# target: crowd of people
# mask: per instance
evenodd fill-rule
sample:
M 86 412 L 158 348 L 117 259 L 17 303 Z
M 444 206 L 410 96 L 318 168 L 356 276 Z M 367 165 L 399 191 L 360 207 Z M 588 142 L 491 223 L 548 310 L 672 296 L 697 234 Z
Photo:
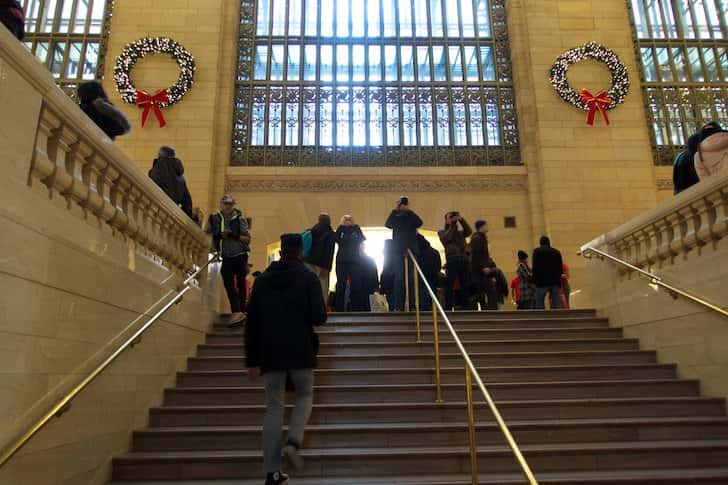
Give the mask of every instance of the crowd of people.
M 701 181 L 716 175 L 728 168 L 728 133 L 718 122 L 709 122 L 701 127 L 698 131 L 689 137 L 684 151 L 677 155 L 673 164 L 673 182 L 675 195 L 691 187 Z

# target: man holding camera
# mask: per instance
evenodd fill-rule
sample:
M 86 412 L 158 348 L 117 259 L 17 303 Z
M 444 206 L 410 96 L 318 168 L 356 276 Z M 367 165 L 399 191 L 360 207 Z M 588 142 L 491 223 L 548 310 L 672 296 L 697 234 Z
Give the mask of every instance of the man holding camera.
M 236 325 L 241 323 L 245 320 L 244 312 L 246 301 L 246 277 L 248 273 L 248 256 L 251 237 L 248 223 L 239 210 L 235 208 L 235 201 L 231 195 L 225 195 L 221 200 L 221 210 L 217 213 L 209 216 L 206 232 L 213 235 L 213 248 L 222 258 L 221 274 L 230 304 L 231 312 L 230 325 Z
M 445 225 L 443 230 L 438 231 L 438 235 L 445 249 L 447 267 L 446 272 L 446 306 L 448 310 L 455 308 L 462 309 L 467 306 L 469 298 L 468 294 L 470 269 L 468 265 L 468 258 L 466 250 L 466 238 L 471 236 L 472 230 L 467 222 L 456 210 L 445 214 Z M 454 296 L 454 288 L 456 280 L 459 280 L 461 289 L 456 302 Z
M 415 256 L 419 253 L 418 246 L 417 229 L 422 226 L 423 222 L 419 216 L 410 209 L 408 197 L 402 196 L 397 201 L 394 209 L 390 214 L 384 226 L 393 230 L 392 243 L 392 248 L 394 283 L 394 311 L 403 311 L 405 307 L 405 285 L 404 280 L 405 266 L 405 256 L 409 248 Z M 407 258 L 409 281 L 409 287 L 413 289 L 413 267 L 411 261 Z M 409 305 L 414 307 L 414 289 L 409 294 Z

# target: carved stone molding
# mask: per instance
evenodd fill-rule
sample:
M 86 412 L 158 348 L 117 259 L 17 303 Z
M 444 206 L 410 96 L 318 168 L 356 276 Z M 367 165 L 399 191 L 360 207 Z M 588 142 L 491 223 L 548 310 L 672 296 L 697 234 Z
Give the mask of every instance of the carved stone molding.
M 404 180 L 393 180 L 389 178 L 371 178 L 367 179 L 357 178 L 291 178 L 287 177 L 271 178 L 252 178 L 244 176 L 235 175 L 227 177 L 225 186 L 226 192 L 411 192 L 441 192 L 464 191 L 525 191 L 527 187 L 527 177 L 519 175 L 476 177 L 453 177 L 448 179 L 436 178 L 411 178 Z
M 674 187 L 673 185 L 673 181 L 670 179 L 657 179 L 656 183 L 657 185 L 658 190 L 670 190 L 672 191 Z

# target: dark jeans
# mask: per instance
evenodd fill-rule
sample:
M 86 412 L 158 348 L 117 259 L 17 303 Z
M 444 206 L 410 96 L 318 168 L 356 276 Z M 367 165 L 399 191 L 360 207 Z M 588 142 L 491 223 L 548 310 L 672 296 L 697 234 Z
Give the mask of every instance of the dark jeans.
M 360 263 L 351 261 L 336 261 L 336 272 L 337 280 L 335 294 L 335 311 L 340 312 L 346 311 L 346 293 L 347 279 L 350 279 L 349 296 L 352 311 L 366 311 L 367 303 L 363 299 L 362 292 L 360 288 Z
M 235 313 L 244 311 L 246 303 L 246 283 L 245 279 L 248 273 L 248 255 L 244 254 L 236 257 L 228 258 L 222 257 L 221 273 L 230 304 L 231 312 Z
M 522 300 L 518 302 L 517 310 L 529 310 L 533 309 L 534 305 L 534 301 L 529 299 L 530 300 Z
M 560 289 L 561 289 L 560 285 L 556 285 L 549 287 L 536 287 L 536 299 L 534 307 L 536 309 L 545 310 L 545 301 L 546 295 L 550 293 L 551 301 L 551 309 L 560 309 L 561 307 Z
M 446 309 L 449 310 L 455 306 L 464 307 L 468 305 L 469 297 L 468 290 L 470 286 L 470 279 L 469 262 L 467 256 L 452 256 L 447 258 L 446 279 Z M 457 278 L 459 281 L 461 290 L 458 293 L 457 298 L 455 298 L 454 289 L 454 285 Z
M 395 261 L 392 263 L 394 276 L 394 282 L 393 297 L 394 307 L 389 309 L 395 311 L 403 311 L 405 307 L 405 264 L 404 255 L 394 255 Z M 414 276 L 413 274 L 415 270 L 410 259 L 407 259 L 409 282 L 409 304 L 410 310 L 414 310 L 415 306 L 414 289 Z
M 481 303 L 481 310 L 498 310 L 498 303 L 499 297 L 494 278 L 480 273 L 472 273 L 473 282 L 473 286 L 475 293 L 472 299 L 474 309 L 477 309 L 477 304 Z

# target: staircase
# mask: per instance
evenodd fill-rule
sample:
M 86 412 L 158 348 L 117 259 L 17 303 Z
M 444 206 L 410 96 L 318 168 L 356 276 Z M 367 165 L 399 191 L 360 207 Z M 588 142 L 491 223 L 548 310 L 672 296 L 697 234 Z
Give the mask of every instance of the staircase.
M 622 332 L 590 311 L 455 313 L 452 321 L 541 484 L 728 484 L 728 421 L 724 399 L 700 397 L 699 381 L 678 379 L 676 365 L 656 363 L 656 352 L 639 349 L 639 341 L 622 337 Z M 441 343 L 444 404 L 435 404 L 431 322 L 423 324 L 423 344 L 416 344 L 414 317 L 410 314 L 338 314 L 320 329 L 321 351 L 315 385 L 315 404 L 305 442 L 306 470 L 292 477 L 291 485 L 449 485 L 470 484 L 463 361 L 441 324 Z M 113 459 L 114 484 L 139 485 L 166 481 L 175 484 L 262 485 L 261 435 L 263 390 L 246 379 L 241 334 L 218 323 L 188 365 L 188 370 L 179 374 L 176 388 L 165 390 L 163 406 L 150 410 L 149 427 L 134 433 L 131 453 Z M 480 396 L 475 389 L 480 484 L 525 484 L 516 462 Z

